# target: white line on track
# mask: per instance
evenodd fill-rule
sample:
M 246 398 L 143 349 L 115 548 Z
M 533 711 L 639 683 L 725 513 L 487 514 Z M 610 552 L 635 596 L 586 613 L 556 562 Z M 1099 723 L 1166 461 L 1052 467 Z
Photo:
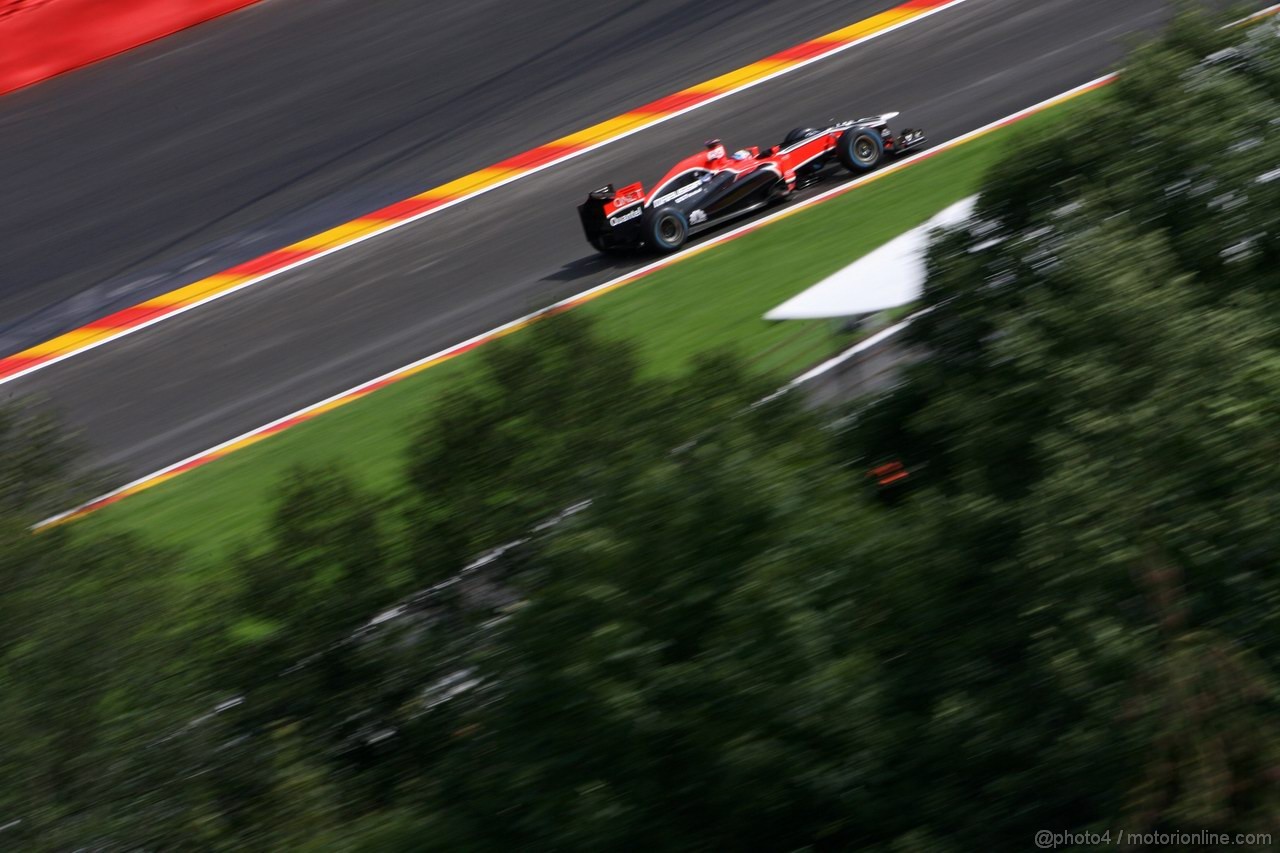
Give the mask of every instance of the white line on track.
M 286 421 L 304 416 L 317 409 L 346 397 L 355 395 L 374 385 L 392 380 L 433 360 L 445 358 L 458 351 L 499 336 L 514 327 L 526 324 L 575 302 L 587 299 L 598 292 L 612 288 L 693 254 L 847 191 L 886 174 L 908 166 L 938 152 L 961 145 L 971 139 L 1004 125 L 1012 123 L 1081 92 L 1111 82 L 1118 74 L 1112 73 L 1076 87 L 895 163 L 869 175 L 834 188 L 790 207 L 714 237 L 684 251 L 652 263 L 452 346 L 317 402 L 248 432 L 137 479 L 71 509 L 52 516 L 34 525 L 33 529 L 38 530 L 73 515 L 84 507 L 104 501 L 234 444 L 267 431 Z M 793 387 L 834 366 L 854 353 L 847 350 L 793 380 L 783 390 Z M 1244 24 L 1280 12 L 1280 3 L 1276 3 L 1228 26 Z M 876 342 L 905 328 L 918 314 L 880 333 Z M 592 147 L 598 147 L 624 137 L 619 136 Z M 863 341 L 860 348 L 870 346 L 872 341 Z M 763 78 L 748 85 L 755 85 L 770 78 Z M 933 11 L 940 11 L 957 3 L 953 3 Z M 475 194 L 496 188 L 497 184 Z M 549 168 L 554 162 L 538 168 Z M 638 128 L 625 135 L 645 129 Z
M 445 359 L 461 351 L 501 336 L 514 328 L 523 326 L 599 294 L 749 232 L 926 159 L 933 155 L 958 146 L 986 133 L 1029 116 L 1063 100 L 1111 81 L 1117 75 L 1108 74 L 918 153 L 862 177 L 833 188 L 774 213 L 715 236 L 683 251 L 670 255 L 480 334 L 321 400 L 123 485 L 76 507 L 47 518 L 34 526 L 38 529 L 57 523 L 89 505 L 105 501 L 231 446 L 273 429 L 284 422 L 303 417 L 316 410 L 348 397 L 356 396 L 373 386 L 392 381 L 430 362 Z
M 35 364 L 0 379 L 0 386 L 140 331 L 293 270 L 448 209 L 489 192 L 536 174 L 663 123 L 707 106 L 728 97 L 830 58 L 865 43 L 898 30 L 968 1 L 953 1 L 845 44 L 837 46 L 827 52 L 779 69 L 764 76 L 668 114 L 657 115 L 651 120 L 586 147 L 569 152 L 543 164 L 530 168 L 430 209 L 371 231 L 356 238 L 212 294 L 202 299 L 58 356 Z

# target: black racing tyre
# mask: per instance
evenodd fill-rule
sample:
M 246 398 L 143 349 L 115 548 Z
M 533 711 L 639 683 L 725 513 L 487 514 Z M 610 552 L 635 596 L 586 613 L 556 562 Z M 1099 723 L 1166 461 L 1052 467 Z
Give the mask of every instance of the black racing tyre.
M 657 251 L 672 252 L 680 248 L 687 239 L 689 226 L 686 216 L 675 208 L 662 208 L 652 213 L 645 225 L 645 234 L 648 244 Z
M 786 148 L 807 138 L 815 135 L 819 132 L 816 129 L 804 127 L 797 127 L 788 132 L 784 140 L 781 147 Z
M 871 128 L 849 128 L 838 138 L 836 145 L 836 154 L 842 165 L 853 173 L 867 171 L 878 165 L 884 154 L 884 146 L 879 131 Z

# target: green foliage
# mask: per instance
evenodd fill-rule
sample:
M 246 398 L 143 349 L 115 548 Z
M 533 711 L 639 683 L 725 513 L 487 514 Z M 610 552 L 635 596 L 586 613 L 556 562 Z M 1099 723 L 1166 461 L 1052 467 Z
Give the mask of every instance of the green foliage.
M 439 579 L 485 549 L 515 537 L 557 509 L 587 498 L 594 483 L 626 457 L 661 447 L 662 437 L 645 432 L 648 383 L 640 381 L 635 351 L 628 345 L 603 341 L 589 333 L 582 320 L 567 316 L 535 326 L 519 344 L 502 343 L 481 353 L 487 380 L 446 397 L 409 452 L 408 479 L 414 498 L 412 520 L 418 534 L 417 562 L 423 579 Z
M 90 495 L 99 484 L 91 477 L 76 476 L 71 473 L 72 464 L 80 452 L 76 441 L 67 435 L 52 415 L 31 406 L 11 403 L 0 407 L 0 517 L 38 520 L 41 516 L 75 505 Z
M 915 594 L 952 576 L 952 614 L 964 613 L 960 600 L 985 601 L 987 609 L 958 619 L 947 644 L 961 653 L 944 671 L 964 675 L 951 695 L 928 659 L 911 681 L 931 684 L 920 735 L 943 740 L 936 764 L 919 765 L 916 777 L 963 782 L 954 760 L 1005 757 L 980 778 L 1001 780 L 985 799 L 1007 815 L 1014 802 L 1035 823 L 1081 827 L 1123 817 L 1131 827 L 1272 828 L 1280 790 L 1270 772 L 1280 746 L 1276 725 L 1277 624 L 1280 487 L 1280 306 L 1276 301 L 1280 142 L 1280 48 L 1268 24 L 1249 34 L 1222 33 L 1185 18 L 1166 41 L 1140 51 L 1108 100 L 1091 106 L 1074 134 L 1029 133 L 984 188 L 977 224 L 949 232 L 932 246 L 926 301 L 934 310 L 912 329 L 916 342 L 932 354 L 899 389 L 864 412 L 844 438 L 863 461 L 900 456 L 917 472 L 918 506 L 958 519 L 946 536 L 924 535 L 923 541 L 963 543 L 986 524 L 983 551 L 946 570 L 916 554 L 913 571 L 927 571 Z M 974 651 L 999 637 L 999 687 L 984 682 Z M 939 713 L 965 707 L 975 727 L 950 734 Z M 907 636 L 896 644 L 911 657 L 931 648 L 926 636 Z M 1018 689 L 1049 713 L 1014 708 Z M 939 809 L 934 831 L 966 826 Z M 956 802 L 965 785 L 957 783 L 939 802 Z M 898 572 L 892 592 L 912 596 Z M 985 712 L 1008 685 L 1017 688 Z M 1001 738 L 972 753 L 994 731 Z M 1061 792 L 1091 795 L 1070 803 Z M 922 613 L 947 612 L 940 601 Z
M 0 553 L 4 554 L 3 647 L 0 651 L 0 777 L 0 811 L 22 820 L 12 835 L 49 847 L 136 831 L 150 824 L 170 824 L 170 816 L 155 808 L 151 785 L 168 783 L 181 768 L 180 757 L 152 746 L 167 727 L 177 725 L 183 713 L 197 713 L 187 681 L 200 662 L 191 622 L 198 605 L 174 593 L 164 582 L 174 558 L 119 536 L 83 544 L 57 532 L 36 537 L 23 528 L 11 527 L 0 541 Z
M 476 554 L 519 535 L 555 511 L 588 498 L 620 476 L 659 457 L 767 391 L 770 385 L 748 378 L 739 366 L 722 358 L 696 361 L 692 375 L 669 384 L 641 376 L 634 346 L 603 339 L 586 319 L 566 314 L 533 327 L 520 342 L 505 342 L 483 351 L 484 380 L 448 396 L 432 413 L 408 455 L 409 518 L 414 531 L 414 575 L 427 582 L 450 574 Z
M 875 778 L 874 746 L 877 699 L 873 663 L 846 643 L 849 633 L 830 587 L 842 573 L 829 563 L 868 510 L 857 508 L 812 422 L 777 407 L 752 413 L 680 454 L 652 460 L 646 469 L 616 480 L 594 498 L 592 509 L 564 525 L 538 563 L 537 591 L 508 619 L 475 661 L 488 678 L 462 747 L 448 760 L 447 812 L 468 822 L 471 847 L 562 849 L 782 849 L 804 843 L 840 848 L 859 836 L 868 809 L 857 793 Z M 776 442 L 765 424 L 787 423 L 789 439 Z
M 228 628 L 230 669 L 250 683 L 274 680 L 284 670 L 321 646 L 339 640 L 389 599 L 389 575 L 378 520 L 378 503 L 337 470 L 328 469 L 297 469 L 283 485 L 266 547 L 241 554 L 236 563 L 240 594 L 234 610 L 243 616 Z

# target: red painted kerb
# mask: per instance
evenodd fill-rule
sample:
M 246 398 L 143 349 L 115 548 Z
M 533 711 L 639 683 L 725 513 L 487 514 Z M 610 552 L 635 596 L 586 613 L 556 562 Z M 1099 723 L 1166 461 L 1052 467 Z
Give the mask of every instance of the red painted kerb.
M 258 0 L 0 0 L 0 95 L 24 87 L 163 37 L 251 4 Z

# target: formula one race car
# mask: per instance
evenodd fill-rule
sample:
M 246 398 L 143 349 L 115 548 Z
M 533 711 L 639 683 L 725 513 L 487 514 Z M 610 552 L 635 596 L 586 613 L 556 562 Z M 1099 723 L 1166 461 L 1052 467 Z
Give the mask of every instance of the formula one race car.
M 705 151 L 681 160 L 647 193 L 639 182 L 617 189 L 611 184 L 590 193 L 578 210 L 588 240 L 601 253 L 643 248 L 661 252 L 676 251 L 694 234 L 787 198 L 797 189 L 816 181 L 826 167 L 836 161 L 854 174 L 871 170 L 888 158 L 919 147 L 926 140 L 923 131 L 911 128 L 895 134 L 887 125 L 897 112 L 831 124 L 823 129 L 795 127 L 780 144 L 762 151 L 756 146 L 727 155 L 721 140 L 708 140 Z

